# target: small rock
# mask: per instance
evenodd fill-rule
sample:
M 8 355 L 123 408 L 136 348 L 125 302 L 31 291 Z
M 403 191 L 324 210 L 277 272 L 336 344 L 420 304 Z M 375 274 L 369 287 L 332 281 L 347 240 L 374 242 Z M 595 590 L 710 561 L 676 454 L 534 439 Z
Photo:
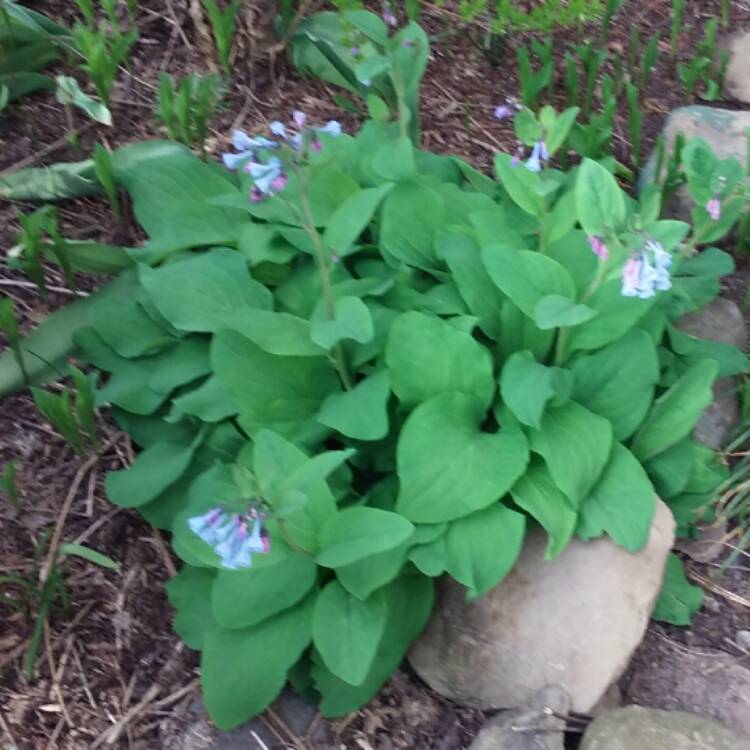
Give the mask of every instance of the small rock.
M 697 562 L 706 563 L 712 562 L 722 556 L 727 550 L 727 543 L 725 539 L 727 532 L 727 521 L 719 521 L 714 524 L 698 524 L 700 536 L 696 539 L 687 538 L 678 540 L 675 544 L 675 549 L 685 554 Z
M 736 635 L 735 639 L 738 646 L 747 651 L 750 651 L 750 630 L 739 630 Z
M 688 139 L 699 137 L 708 143 L 720 159 L 734 157 L 744 166 L 747 162 L 747 140 L 745 131 L 750 125 L 750 111 L 737 111 L 701 106 L 689 106 L 675 109 L 668 117 L 662 133 L 665 138 L 665 154 L 670 155 L 677 135 L 681 133 Z M 667 208 L 677 218 L 689 221 L 694 204 L 685 185 L 676 192 L 674 202 Z M 639 189 L 655 179 L 656 154 L 654 150 L 645 166 L 639 179 Z
M 465 589 L 447 577 L 439 582 L 436 609 L 425 631 L 415 643 L 408 658 L 419 676 L 441 695 L 470 706 L 487 709 L 509 707 L 525 701 L 547 685 L 560 684 L 571 696 L 573 710 L 587 714 L 625 669 L 632 654 L 642 638 L 660 588 L 666 558 L 674 540 L 674 520 L 668 508 L 659 499 L 647 547 L 633 555 L 604 537 L 590 542 L 574 540 L 555 561 L 545 561 L 546 534 L 532 531 L 515 567 L 501 584 L 477 601 L 467 602 Z
M 750 736 L 740 734 L 727 728 L 718 721 L 683 712 L 673 712 L 643 708 L 639 706 L 629 706 L 602 715 L 594 720 L 585 733 L 579 750 L 750 750 Z
M 730 56 L 725 79 L 725 88 L 735 99 L 750 104 L 750 31 L 746 30 L 735 35 L 728 41 L 727 46 Z
M 693 336 L 735 346 L 743 350 L 747 348 L 747 330 L 741 310 L 735 303 L 727 299 L 718 297 L 701 310 L 684 316 L 678 324 L 680 330 Z M 740 422 L 740 410 L 736 378 L 729 377 L 717 380 L 713 387 L 714 398 L 712 403 L 704 412 L 694 431 L 695 438 L 708 447 L 718 450 L 724 447 L 737 428 Z
M 570 709 L 570 696 L 560 687 L 556 685 L 546 687 L 533 696 L 526 704 L 515 709 L 505 711 L 488 721 L 482 728 L 479 734 L 467 750 L 564 750 L 564 742 L 565 720 L 557 717 L 567 715 Z
M 622 685 L 628 702 L 669 710 L 682 710 L 714 718 L 734 730 L 750 734 L 750 671 L 738 656 L 707 648 L 686 648 L 650 633 L 648 639 L 636 657 L 627 675 L 627 684 Z

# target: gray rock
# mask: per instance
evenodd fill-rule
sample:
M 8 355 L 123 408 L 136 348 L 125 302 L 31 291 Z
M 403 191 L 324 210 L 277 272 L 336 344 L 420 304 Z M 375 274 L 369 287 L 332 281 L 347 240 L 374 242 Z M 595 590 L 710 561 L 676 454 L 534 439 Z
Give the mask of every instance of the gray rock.
M 750 652 L 750 630 L 739 630 L 736 635 L 736 642 L 739 647 L 749 652 Z
M 742 312 L 735 303 L 727 299 L 719 297 L 712 301 L 701 311 L 684 316 L 677 326 L 681 331 L 700 338 L 709 339 L 736 346 L 744 351 L 747 344 L 747 332 Z M 714 398 L 712 403 L 704 412 L 694 431 L 695 438 L 709 447 L 717 450 L 723 448 L 737 428 L 741 418 L 736 378 L 718 379 L 713 386 Z
M 602 715 L 594 720 L 585 733 L 579 750 L 750 750 L 750 737 L 730 730 L 717 721 L 684 712 L 672 712 L 643 708 L 639 706 L 629 706 Z
M 727 521 L 718 521 L 713 524 L 698 524 L 700 537 L 696 539 L 687 538 L 678 540 L 675 544 L 675 549 L 698 562 L 705 563 L 713 562 L 727 552 L 730 546 L 726 540 L 727 530 Z
M 665 137 L 665 154 L 671 154 L 676 136 L 681 132 L 687 139 L 698 137 L 706 141 L 720 158 L 736 157 L 742 165 L 747 164 L 747 140 L 745 132 L 750 125 L 750 111 L 737 111 L 701 106 L 689 106 L 676 109 L 669 115 L 662 132 Z M 667 208 L 674 216 L 683 220 L 690 220 L 693 203 L 684 185 L 677 191 L 673 203 Z M 656 155 L 654 151 L 645 165 L 639 180 L 639 188 L 655 179 Z M 658 179 L 664 178 L 663 173 Z
M 726 73 L 725 88 L 735 99 L 750 104 L 750 30 L 745 30 L 733 36 L 726 45 L 730 55 L 729 62 Z
M 546 537 L 542 532 L 530 534 L 516 566 L 500 585 L 475 602 L 467 602 L 464 588 L 447 578 L 440 581 L 436 609 L 425 631 L 412 648 L 409 659 L 416 672 L 438 693 L 464 704 L 485 709 L 509 707 L 529 699 L 546 685 L 559 684 L 570 694 L 574 711 L 588 713 L 625 669 L 632 654 L 642 638 L 660 588 L 666 558 L 674 540 L 674 519 L 666 506 L 659 500 L 647 547 L 633 555 L 604 537 L 587 543 L 575 539 L 555 561 L 544 561 Z
M 739 655 L 732 655 L 706 648 L 690 649 L 649 631 L 648 638 L 632 665 L 623 688 L 628 702 L 669 710 L 682 710 L 714 718 L 734 730 L 750 734 L 750 669 L 742 665 L 748 663 Z
M 491 719 L 484 726 L 467 750 L 564 750 L 564 741 L 565 719 L 559 717 L 568 715 L 570 708 L 570 696 L 560 687 L 556 685 L 543 688 L 524 705 L 512 710 L 506 711 Z

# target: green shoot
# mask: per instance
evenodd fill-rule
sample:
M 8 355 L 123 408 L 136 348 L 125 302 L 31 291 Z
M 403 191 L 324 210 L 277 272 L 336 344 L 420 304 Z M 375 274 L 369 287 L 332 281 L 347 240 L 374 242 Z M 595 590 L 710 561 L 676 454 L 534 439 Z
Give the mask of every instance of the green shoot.
M 631 162 L 633 166 L 638 167 L 640 163 L 642 125 L 643 116 L 639 104 L 639 93 L 637 87 L 628 81 L 626 84 L 626 93 L 629 109 L 629 116 L 628 120 L 631 145 Z
M 21 372 L 25 383 L 29 384 L 29 375 L 26 369 L 21 344 L 21 337 L 17 321 L 15 316 L 13 302 L 10 296 L 0 300 L 0 327 L 6 338 L 8 345 Z
M 654 34 L 650 38 L 644 50 L 641 71 L 641 88 L 645 88 L 649 82 L 651 74 L 657 63 L 659 52 L 659 38 L 658 34 Z
M 553 79 L 554 63 L 552 56 L 552 39 L 543 44 L 539 43 L 535 40 L 531 44 L 540 61 L 540 67 L 535 71 L 532 66 L 529 51 L 525 46 L 521 45 L 516 50 L 521 90 L 521 98 L 524 105 L 533 111 L 538 110 L 540 103 L 540 97 L 543 91 L 550 86 Z
M 118 221 L 122 221 L 122 214 L 119 201 L 117 187 L 111 155 L 110 151 L 100 144 L 96 144 L 94 148 L 93 155 L 94 170 L 97 178 L 105 191 L 110 207 Z
M 16 463 L 12 460 L 6 463 L 0 481 L 0 487 L 6 494 L 10 502 L 17 512 L 21 509 L 20 500 L 16 483 Z
M 564 83 L 565 91 L 565 102 L 567 108 L 574 106 L 578 103 L 580 95 L 580 81 L 576 58 L 569 52 L 565 52 L 565 79 Z
M 722 25 L 724 29 L 728 29 L 729 25 L 729 0 L 721 0 L 721 17 Z
M 680 31 L 681 31 L 684 6 L 684 0 L 673 0 L 672 17 L 670 40 L 670 52 L 672 57 L 675 58 L 677 51 Z
M 233 38 L 236 30 L 236 23 L 237 15 L 242 5 L 242 0 L 233 0 L 223 12 L 215 0 L 201 0 L 209 19 L 213 33 L 219 61 L 226 75 L 231 76 L 230 61 Z
M 604 44 L 608 36 L 611 23 L 614 17 L 624 4 L 624 0 L 607 0 L 605 10 L 603 15 L 601 31 L 601 43 Z

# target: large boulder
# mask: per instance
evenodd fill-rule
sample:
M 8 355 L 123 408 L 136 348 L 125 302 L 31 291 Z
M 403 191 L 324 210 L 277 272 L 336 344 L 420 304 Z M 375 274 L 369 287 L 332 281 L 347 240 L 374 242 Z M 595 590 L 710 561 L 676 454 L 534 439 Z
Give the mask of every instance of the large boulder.
M 736 346 L 742 350 L 746 349 L 747 339 L 747 332 L 742 312 L 735 303 L 719 296 L 700 311 L 684 316 L 677 326 L 680 330 L 693 336 Z M 717 379 L 713 388 L 714 396 L 712 404 L 704 411 L 694 433 L 697 440 L 716 450 L 723 448 L 740 423 L 740 412 L 737 382 L 734 377 Z
M 547 685 L 558 684 L 571 696 L 573 710 L 588 713 L 602 697 L 610 684 L 621 675 L 642 638 L 659 591 L 667 556 L 674 540 L 674 520 L 668 508 L 659 499 L 647 546 L 633 555 L 606 538 L 585 542 L 575 539 L 555 561 L 543 560 L 547 539 L 543 532 L 531 532 L 515 568 L 500 585 L 478 600 L 467 603 L 465 589 L 447 577 L 439 583 L 436 609 L 425 631 L 412 648 L 409 659 L 416 672 L 437 692 L 462 704 L 485 709 L 512 707 L 526 701 Z
M 579 750 L 750 750 L 750 736 L 741 734 L 727 728 L 718 721 L 684 712 L 673 712 L 630 706 L 602 715 L 594 720 L 585 733 Z
M 704 139 L 720 158 L 734 157 L 744 166 L 747 162 L 748 151 L 746 131 L 750 124 L 750 111 L 737 111 L 701 106 L 688 106 L 676 109 L 669 114 L 662 133 L 665 139 L 665 154 L 671 154 L 677 134 L 681 133 L 688 139 L 697 137 Z M 668 211 L 678 218 L 686 221 L 690 220 L 693 202 L 684 185 L 677 191 Z M 639 180 L 639 188 L 655 179 L 656 155 L 654 151 L 645 165 Z M 658 177 L 663 178 L 663 174 Z
M 730 56 L 725 79 L 725 89 L 736 99 L 745 103 L 750 103 L 750 30 L 744 30 L 734 35 L 728 42 L 727 46 Z

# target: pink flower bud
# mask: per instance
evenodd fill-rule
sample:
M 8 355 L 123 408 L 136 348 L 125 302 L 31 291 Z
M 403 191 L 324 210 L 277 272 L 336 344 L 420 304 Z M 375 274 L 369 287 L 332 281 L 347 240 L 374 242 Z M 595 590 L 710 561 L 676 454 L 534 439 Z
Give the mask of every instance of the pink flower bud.
M 590 236 L 586 238 L 592 250 L 601 260 L 607 260 L 609 256 L 609 251 L 602 237 L 596 236 Z
M 713 221 L 718 221 L 721 216 L 721 203 L 718 197 L 714 197 L 708 201 L 705 207 L 706 210 Z

